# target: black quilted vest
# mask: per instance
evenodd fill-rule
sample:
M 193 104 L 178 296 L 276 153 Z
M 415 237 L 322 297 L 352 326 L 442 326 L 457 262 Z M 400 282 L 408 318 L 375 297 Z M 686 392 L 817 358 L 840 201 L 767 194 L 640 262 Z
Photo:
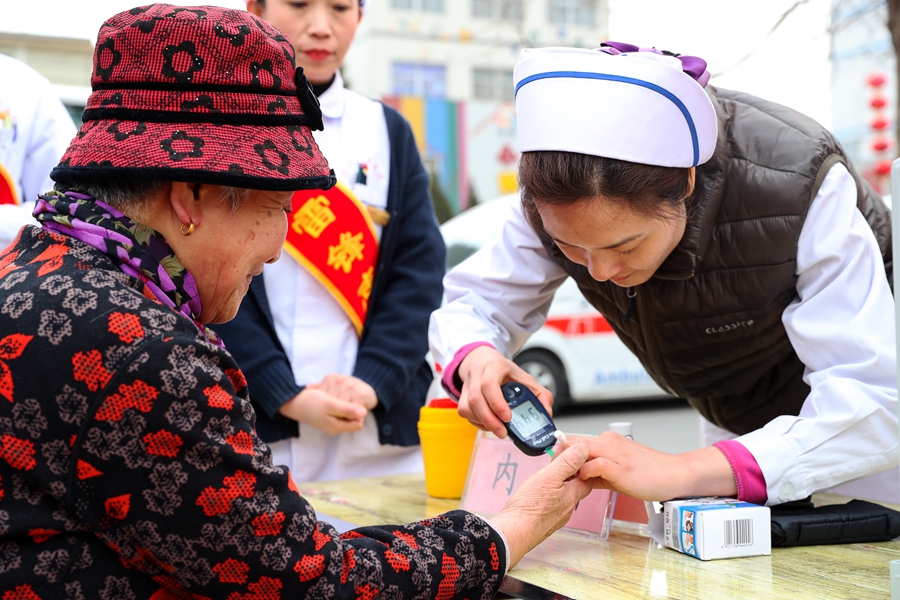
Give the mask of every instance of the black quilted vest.
M 879 196 L 859 178 L 836 139 L 814 121 L 790 109 L 746 94 L 707 87 L 719 120 L 719 135 L 715 157 L 697 169 L 699 191 L 694 194 L 686 230 L 681 242 L 649 281 L 630 290 L 593 279 L 585 268 L 566 259 L 543 230 L 538 233 L 551 256 L 575 279 L 586 299 L 605 316 L 625 345 L 636 354 L 653 379 L 667 391 L 686 400 L 710 421 L 739 435 L 756 429 L 780 415 L 797 415 L 810 389 L 802 380 L 804 367 L 792 347 L 781 321 L 783 310 L 796 298 L 796 260 L 799 236 L 810 205 L 831 165 L 844 162 L 857 181 L 859 207 L 872 227 L 884 257 L 887 276 L 892 281 L 890 213 Z

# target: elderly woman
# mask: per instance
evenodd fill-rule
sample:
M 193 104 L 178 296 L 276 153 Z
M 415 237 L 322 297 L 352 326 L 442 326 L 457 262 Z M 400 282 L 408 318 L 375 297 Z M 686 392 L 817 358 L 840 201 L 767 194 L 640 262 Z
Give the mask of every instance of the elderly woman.
M 205 325 L 233 318 L 253 276 L 280 256 L 292 190 L 331 185 L 331 174 L 309 131 L 322 120 L 302 72 L 295 75 L 292 44 L 278 31 L 247 13 L 216 8 L 151 5 L 115 15 L 102 26 L 96 47 L 93 89 L 82 127 L 53 175 L 58 189 L 40 198 L 35 213 L 42 227 L 26 227 L 0 257 L 0 594 L 4 598 L 373 598 L 488 598 L 495 593 L 508 567 L 563 523 L 591 485 L 572 477 L 587 457 L 586 447 L 575 448 L 531 480 L 491 522 L 458 510 L 418 524 L 360 529 L 339 536 L 298 493 L 286 468 L 273 465 L 268 448 L 257 438 L 246 384 L 238 365 Z

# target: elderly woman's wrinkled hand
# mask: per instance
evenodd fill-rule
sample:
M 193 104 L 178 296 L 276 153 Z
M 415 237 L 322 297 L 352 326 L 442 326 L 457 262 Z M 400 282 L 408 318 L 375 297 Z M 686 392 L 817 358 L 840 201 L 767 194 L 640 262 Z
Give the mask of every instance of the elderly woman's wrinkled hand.
M 549 465 L 526 480 L 507 502 L 502 511 L 489 521 L 506 536 L 509 546 L 511 568 L 529 551 L 555 531 L 567 523 L 578 502 L 585 498 L 592 489 L 591 482 L 574 477 L 589 456 L 588 447 L 582 443 L 575 444 L 563 452 Z
M 279 413 L 291 419 L 314 427 L 329 435 L 333 435 L 346 432 L 356 431 L 362 428 L 367 411 L 364 407 L 352 402 L 338 398 L 322 390 L 317 388 L 317 384 L 311 384 L 279 408 Z
M 463 384 L 459 401 L 459 414 L 480 429 L 491 432 L 498 437 L 505 438 L 507 434 L 504 424 L 513 416 L 503 395 L 499 386 L 510 381 L 516 381 L 528 387 L 552 416 L 553 395 L 545 388 L 539 385 L 535 379 L 512 361 L 508 359 L 492 347 L 482 346 L 471 351 L 459 366 L 458 373 Z

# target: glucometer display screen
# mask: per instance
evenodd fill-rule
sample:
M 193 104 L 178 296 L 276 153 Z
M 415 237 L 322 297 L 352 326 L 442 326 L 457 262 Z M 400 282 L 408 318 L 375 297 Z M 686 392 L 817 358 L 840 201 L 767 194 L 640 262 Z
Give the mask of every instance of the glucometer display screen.
M 533 435 L 551 424 L 542 413 L 536 410 L 530 402 L 525 402 L 512 408 L 512 417 L 510 424 L 516 431 L 521 438 L 526 439 L 532 437 Z

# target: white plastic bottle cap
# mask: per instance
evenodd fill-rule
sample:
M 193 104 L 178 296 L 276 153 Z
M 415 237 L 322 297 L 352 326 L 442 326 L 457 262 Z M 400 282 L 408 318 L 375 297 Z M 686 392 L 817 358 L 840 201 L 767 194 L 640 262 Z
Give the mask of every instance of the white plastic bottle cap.
M 633 424 L 630 422 L 612 422 L 608 424 L 608 430 L 619 434 L 623 436 L 633 436 Z

